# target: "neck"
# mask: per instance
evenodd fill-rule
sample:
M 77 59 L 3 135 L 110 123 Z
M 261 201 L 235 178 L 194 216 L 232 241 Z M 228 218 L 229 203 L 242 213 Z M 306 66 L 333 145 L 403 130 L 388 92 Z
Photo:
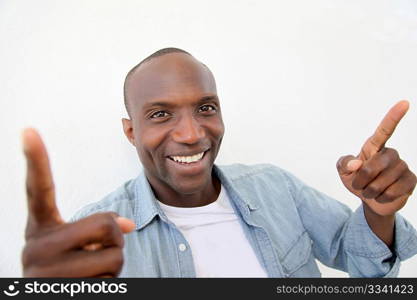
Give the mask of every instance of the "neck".
M 205 187 L 200 190 L 193 193 L 186 194 L 180 193 L 176 191 L 166 184 L 158 182 L 152 182 L 147 175 L 147 177 L 153 191 L 158 200 L 164 204 L 172 206 L 181 207 L 197 207 L 207 205 L 217 200 L 221 188 L 221 184 L 218 178 L 213 174 L 210 179 L 205 186 Z

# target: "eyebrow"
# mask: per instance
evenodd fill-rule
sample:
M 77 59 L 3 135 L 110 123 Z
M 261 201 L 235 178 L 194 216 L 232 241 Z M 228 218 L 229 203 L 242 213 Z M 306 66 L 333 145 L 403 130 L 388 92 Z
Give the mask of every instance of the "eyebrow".
M 172 108 L 176 106 L 178 106 L 177 105 L 164 100 L 154 100 L 156 101 L 152 101 L 145 104 L 143 108 L 146 112 L 147 111 L 155 107 L 161 107 Z M 217 102 L 219 101 L 217 96 L 215 95 L 207 95 L 209 96 L 204 96 L 199 99 L 196 103 L 199 104 L 208 102 L 213 101 Z
M 145 104 L 143 108 L 145 109 L 149 109 L 155 107 L 174 107 L 175 105 L 170 103 L 166 101 L 160 100 L 151 102 Z
M 208 95 L 210 96 L 205 96 L 201 98 L 200 99 L 198 102 L 199 103 L 207 102 L 212 101 L 219 102 L 218 96 L 216 95 Z

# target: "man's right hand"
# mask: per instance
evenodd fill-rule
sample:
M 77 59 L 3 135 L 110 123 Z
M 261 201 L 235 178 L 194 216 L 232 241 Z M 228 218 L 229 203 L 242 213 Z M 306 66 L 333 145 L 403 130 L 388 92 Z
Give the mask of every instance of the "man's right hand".
M 123 264 L 123 233 L 131 232 L 135 227 L 133 221 L 118 216 L 112 212 L 95 214 L 73 223 L 65 223 L 62 219 L 56 205 L 54 187 L 47 151 L 38 133 L 33 129 L 26 129 L 23 133 L 23 146 L 27 164 L 27 172 L 26 185 L 28 205 L 28 217 L 25 235 L 26 243 L 22 255 L 23 273 L 24 277 L 89 277 L 118 276 Z

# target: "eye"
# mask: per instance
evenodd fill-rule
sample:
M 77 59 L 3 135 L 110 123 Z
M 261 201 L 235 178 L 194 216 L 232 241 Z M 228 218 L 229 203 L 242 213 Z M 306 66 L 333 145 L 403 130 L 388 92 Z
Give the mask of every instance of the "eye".
M 212 112 L 216 111 L 216 109 L 213 105 L 209 105 L 208 104 L 200 106 L 199 111 L 200 112 Z
M 168 115 L 168 113 L 164 111 L 158 111 L 154 113 L 149 117 L 152 119 L 156 118 L 160 118 L 167 117 Z

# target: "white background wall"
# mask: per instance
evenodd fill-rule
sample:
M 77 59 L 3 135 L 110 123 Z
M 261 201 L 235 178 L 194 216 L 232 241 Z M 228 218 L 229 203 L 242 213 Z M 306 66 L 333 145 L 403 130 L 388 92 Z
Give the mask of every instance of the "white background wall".
M 126 72 L 143 58 L 159 48 L 174 46 L 186 49 L 210 67 L 216 76 L 227 133 L 217 163 L 273 163 L 289 170 L 306 182 L 354 208 L 360 203 L 342 186 L 334 164 L 341 155 L 356 154 L 365 140 L 374 130 L 389 107 L 399 99 L 410 99 L 411 108 L 388 145 L 396 148 L 412 170 L 417 171 L 417 58 L 417 1 L 389 0 L 244 1 L 114 1 L 0 0 L 0 193 L 1 197 L 0 222 L 0 277 L 21 276 L 20 255 L 27 212 L 24 188 L 25 167 L 20 142 L 20 131 L 28 125 L 40 129 L 48 147 L 57 188 L 58 204 L 64 217 L 69 218 L 77 209 L 90 202 L 96 201 L 128 179 L 136 175 L 140 166 L 135 152 L 123 135 L 120 119 L 125 116 L 122 97 L 122 85 Z M 401 212 L 416 227 L 417 198 L 414 194 Z M 403 263 L 400 276 L 417 277 L 417 256 Z M 340 272 L 322 267 L 323 276 L 346 276 Z

